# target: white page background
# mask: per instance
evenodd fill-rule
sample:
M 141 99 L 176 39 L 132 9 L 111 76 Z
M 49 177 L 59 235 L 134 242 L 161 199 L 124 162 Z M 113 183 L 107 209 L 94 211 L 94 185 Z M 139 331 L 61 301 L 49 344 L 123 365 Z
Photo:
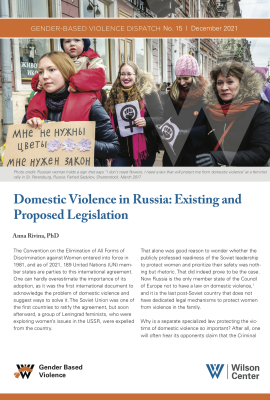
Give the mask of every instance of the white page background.
M 137 184 L 122 182 L 118 184 L 101 182 L 96 184 L 74 183 L 7 183 L 2 182 L 1 251 L 1 344 L 1 393 L 257 393 L 269 392 L 269 246 L 269 183 L 207 183 L 203 182 L 187 183 L 182 182 L 172 183 L 150 182 Z M 13 308 L 12 291 L 13 247 L 41 248 L 47 248 L 73 248 L 90 247 L 125 248 L 133 264 L 136 298 L 132 311 L 136 322 L 132 325 L 66 324 L 54 325 L 52 331 L 13 331 Z M 240 303 L 203 305 L 203 310 L 197 311 L 181 310 L 177 311 L 140 310 L 140 247 L 149 248 L 254 248 L 258 250 L 261 264 L 261 274 L 255 290 L 260 303 L 247 303 L 238 308 Z M 257 319 L 261 328 L 255 339 L 141 339 L 140 318 L 156 318 L 161 316 L 170 319 L 194 318 Z M 133 193 L 138 193 L 145 197 L 173 197 L 176 192 L 187 196 L 235 197 L 242 193 L 242 205 L 222 205 L 215 207 L 208 205 L 73 205 L 14 205 L 14 193 L 20 193 L 27 197 L 52 197 L 60 194 L 67 197 L 69 193 L 77 193 L 85 197 L 89 193 L 97 197 L 132 197 Z M 61 208 L 72 208 L 74 212 L 100 211 L 128 212 L 129 220 L 93 220 L 83 223 L 78 220 L 42 220 L 35 224 L 31 221 L 14 220 L 14 207 L 26 212 L 60 212 Z M 218 379 L 212 379 L 206 367 L 206 363 L 260 365 L 260 376 L 258 380 L 227 380 L 225 368 Z M 39 377 L 38 365 L 65 365 L 83 365 L 83 371 L 67 372 L 67 378 L 44 379 Z M 49 232 L 61 234 L 58 239 L 12 239 L 13 234 L 29 233 L 40 234 Z M 17 364 L 35 364 L 33 372 L 28 380 L 14 377 Z

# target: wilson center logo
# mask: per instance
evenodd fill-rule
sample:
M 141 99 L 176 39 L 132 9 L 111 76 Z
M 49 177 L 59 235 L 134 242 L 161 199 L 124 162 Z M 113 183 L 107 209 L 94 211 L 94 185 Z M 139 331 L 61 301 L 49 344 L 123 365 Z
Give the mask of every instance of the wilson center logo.
M 207 367 L 210 374 L 212 378 L 212 379 L 216 376 L 217 380 L 218 379 L 221 373 L 224 366 L 224 364 L 206 364 Z
M 24 365 L 17 364 L 18 372 L 14 373 L 15 378 L 17 378 L 17 379 L 21 376 L 24 380 L 25 376 L 28 380 L 33 370 L 34 366 L 35 365 L 28 365 L 24 364 Z

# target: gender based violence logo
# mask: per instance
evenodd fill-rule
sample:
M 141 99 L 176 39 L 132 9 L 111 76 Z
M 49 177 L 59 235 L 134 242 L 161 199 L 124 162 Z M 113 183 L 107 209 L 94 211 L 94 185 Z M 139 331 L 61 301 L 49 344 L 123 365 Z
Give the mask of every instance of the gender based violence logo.
M 31 365 L 32 364 L 25 365 L 27 364 L 17 364 L 18 372 L 14 373 L 15 378 L 17 378 L 17 379 L 21 376 L 23 380 L 26 377 L 28 380 L 33 370 L 34 366 L 33 364 Z

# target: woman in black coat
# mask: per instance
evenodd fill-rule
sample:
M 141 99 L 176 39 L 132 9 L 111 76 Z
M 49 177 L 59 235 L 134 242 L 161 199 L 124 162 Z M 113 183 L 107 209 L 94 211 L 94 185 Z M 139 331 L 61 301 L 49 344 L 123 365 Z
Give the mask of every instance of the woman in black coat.
M 178 60 L 176 64 L 175 71 L 176 79 L 171 88 L 169 96 L 164 108 L 164 115 L 163 120 L 168 122 L 162 128 L 161 137 L 166 150 L 163 159 L 163 166 L 196 166 L 196 155 L 206 151 L 205 142 L 206 144 L 206 119 L 205 114 L 202 108 L 203 104 L 202 99 L 206 82 L 203 77 L 199 74 L 199 68 L 196 59 L 190 55 L 183 55 Z M 178 135 L 175 132 L 179 129 Z
M 105 108 L 110 117 L 118 137 L 120 144 L 120 150 L 119 154 L 112 162 L 112 167 L 129 166 L 153 166 L 156 157 L 157 147 L 156 133 L 155 126 L 162 123 L 163 109 L 158 95 L 155 89 L 152 75 L 139 69 L 135 63 L 129 61 L 120 65 L 118 76 L 111 89 Z M 122 137 L 119 130 L 117 115 L 115 107 L 117 104 L 128 103 L 135 100 L 139 103 L 141 115 L 133 121 L 137 127 L 143 128 L 143 133 Z
M 44 55 L 39 59 L 38 66 L 39 80 L 43 88 L 43 90 L 35 95 L 30 102 L 27 113 L 27 123 L 34 128 L 41 128 L 43 120 L 59 121 L 64 120 L 65 122 L 74 121 L 96 121 L 95 135 L 94 166 L 103 166 L 107 165 L 107 159 L 117 156 L 119 149 L 119 144 L 117 136 L 113 129 L 110 119 L 96 96 L 95 92 L 83 92 L 70 93 L 68 89 L 70 77 L 74 75 L 76 71 L 72 62 L 67 54 L 60 52 L 52 52 Z
M 270 114 L 261 102 L 260 93 L 263 86 L 263 80 L 257 72 L 252 70 L 237 62 L 228 62 L 216 67 L 211 73 L 211 83 L 205 92 L 206 112 L 208 120 L 207 129 L 212 132 L 207 136 L 208 153 L 197 156 L 197 165 L 206 166 L 264 166 L 267 162 L 270 156 Z

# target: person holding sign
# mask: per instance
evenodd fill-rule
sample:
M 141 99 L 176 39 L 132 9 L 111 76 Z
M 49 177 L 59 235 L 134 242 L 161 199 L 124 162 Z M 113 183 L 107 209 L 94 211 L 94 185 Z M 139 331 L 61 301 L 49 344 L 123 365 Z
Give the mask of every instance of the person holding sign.
M 170 89 L 169 96 L 164 108 L 164 116 L 163 121 L 168 123 L 163 125 L 165 130 L 175 126 L 179 129 L 169 129 L 176 134 L 167 134 L 167 132 L 162 132 L 164 137 L 168 137 L 169 143 L 173 148 L 170 155 L 170 148 L 163 142 L 166 150 L 163 157 L 163 166 L 196 166 L 196 155 L 206 151 L 205 142 L 206 144 L 206 117 L 202 108 L 203 104 L 202 98 L 206 84 L 205 79 L 200 75 L 198 63 L 194 57 L 190 55 L 183 55 L 177 61 L 175 68 L 176 79 Z
M 156 156 L 157 148 L 157 144 L 155 140 L 155 125 L 162 123 L 163 109 L 158 95 L 155 90 L 155 86 L 152 75 L 139 69 L 137 65 L 129 61 L 120 66 L 117 78 L 113 85 L 106 103 L 105 108 L 110 117 L 119 139 L 120 145 L 120 150 L 119 154 L 112 162 L 112 167 L 143 166 L 153 166 Z
M 209 122 L 207 122 L 207 130 L 209 134 L 207 137 L 209 152 L 197 155 L 197 166 L 264 166 L 267 162 L 270 156 L 270 115 L 264 104 L 261 103 L 261 98 L 260 94 L 263 86 L 263 78 L 258 72 L 246 67 L 241 63 L 233 61 L 224 63 L 215 67 L 211 72 L 211 81 L 205 93 L 206 113 Z
M 60 52 L 52 52 L 43 55 L 39 60 L 38 65 L 39 80 L 43 88 L 43 90 L 35 95 L 30 102 L 27 111 L 27 123 L 34 128 L 41 128 L 42 124 L 42 120 L 61 121 L 69 122 L 72 121 L 96 121 L 95 142 L 95 166 L 100 166 L 107 165 L 106 159 L 116 157 L 119 151 L 119 144 L 117 136 L 113 129 L 112 125 L 109 118 L 97 97 L 96 92 L 73 93 L 68 91 L 70 79 L 76 72 L 75 68 L 71 60 L 67 54 Z

